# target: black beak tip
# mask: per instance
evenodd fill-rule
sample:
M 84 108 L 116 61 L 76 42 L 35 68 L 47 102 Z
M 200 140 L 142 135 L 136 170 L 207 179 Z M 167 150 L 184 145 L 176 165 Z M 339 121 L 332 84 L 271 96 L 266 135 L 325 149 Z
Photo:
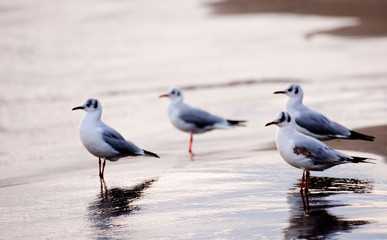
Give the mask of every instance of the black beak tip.
M 264 126 L 266 127 L 274 124 L 277 124 L 273 121 L 268 123 Z
M 80 106 L 72 108 L 72 111 L 77 110 L 84 109 L 84 107 Z

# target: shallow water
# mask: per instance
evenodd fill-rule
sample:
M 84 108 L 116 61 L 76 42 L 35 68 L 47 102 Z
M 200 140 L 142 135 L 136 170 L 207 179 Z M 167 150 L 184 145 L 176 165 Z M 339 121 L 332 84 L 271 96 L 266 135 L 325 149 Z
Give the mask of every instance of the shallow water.
M 298 189 L 301 171 L 286 164 L 276 151 L 266 150 L 272 148 L 276 127 L 263 127 L 284 107 L 287 97 L 273 95 L 273 91 L 282 90 L 291 82 L 299 82 L 304 88 L 306 104 L 344 125 L 354 128 L 386 124 L 387 62 L 385 38 L 341 38 L 323 35 L 307 40 L 306 35 L 317 30 L 333 28 L 353 22 L 354 18 L 334 18 L 280 14 L 256 14 L 228 16 L 213 15 L 206 2 L 169 1 L 41 1 L 37 4 L 26 0 L 16 2 L 0 1 L 0 142 L 2 146 L 0 150 L 0 239 L 68 238 L 87 239 L 218 239 L 285 238 L 381 239 L 387 237 L 387 191 L 386 164 L 384 158 L 367 151 L 346 153 L 375 158 L 375 164 L 364 164 L 339 166 L 321 173 L 312 173 L 312 189 L 309 198 L 309 210 L 305 211 Z M 79 139 L 78 126 L 84 112 L 71 112 L 72 107 L 80 105 L 89 97 L 99 98 L 103 106 L 103 120 L 133 142 L 160 155 L 161 159 L 144 158 L 124 159 L 114 163 L 108 161 L 105 173 L 107 191 L 102 192 L 97 173 L 97 160 L 84 149 Z M 157 98 L 174 84 L 184 89 L 186 102 L 231 119 L 247 119 L 248 126 L 229 131 L 216 131 L 194 137 L 193 158 L 187 153 L 189 136 L 173 128 L 169 122 L 166 111 L 168 100 Z

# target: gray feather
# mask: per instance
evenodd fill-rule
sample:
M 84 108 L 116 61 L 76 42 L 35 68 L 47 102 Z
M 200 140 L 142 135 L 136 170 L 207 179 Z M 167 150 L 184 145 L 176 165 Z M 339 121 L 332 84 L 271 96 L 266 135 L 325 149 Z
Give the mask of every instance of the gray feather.
M 311 156 L 311 160 L 317 165 L 330 165 L 332 166 L 344 163 L 346 162 L 342 159 L 348 157 L 350 157 L 333 149 L 315 139 L 310 137 L 309 141 L 297 142 L 296 147 L 302 148 L 309 152 Z
M 223 118 L 213 115 L 207 112 L 206 111 L 191 107 L 187 105 L 182 110 L 180 113 L 180 118 L 184 121 L 191 124 L 195 125 L 198 128 L 203 128 L 215 125 L 216 123 L 220 123 L 225 121 Z
M 128 156 L 142 155 L 143 151 L 138 147 L 134 144 L 129 141 L 125 140 L 118 132 L 111 128 L 106 125 L 105 126 L 102 136 L 104 141 L 108 144 L 115 150 L 119 153 L 119 157 Z
M 308 131 L 318 135 L 327 135 L 334 136 L 338 135 L 347 136 L 350 134 L 349 130 L 343 126 L 337 123 L 333 122 L 328 119 L 323 115 L 316 112 L 301 112 L 301 116 L 297 118 L 296 119 L 296 123 L 301 127 L 308 130 Z

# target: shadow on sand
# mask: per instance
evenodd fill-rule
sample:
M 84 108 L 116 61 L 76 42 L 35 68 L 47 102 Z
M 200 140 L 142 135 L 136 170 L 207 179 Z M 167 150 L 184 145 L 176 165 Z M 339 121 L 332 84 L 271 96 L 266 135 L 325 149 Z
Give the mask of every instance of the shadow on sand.
M 117 187 L 109 189 L 107 188 L 105 183 L 101 181 L 101 191 L 98 195 L 97 199 L 90 203 L 88 210 L 88 217 L 94 229 L 98 230 L 95 234 L 101 235 L 105 237 L 98 237 L 98 239 L 110 238 L 114 233 L 117 229 L 114 228 L 119 227 L 114 222 L 115 219 L 121 216 L 128 215 L 134 211 L 140 209 L 139 205 L 134 204 L 134 202 L 142 198 L 145 190 L 152 186 L 153 183 L 157 181 L 157 179 L 152 179 L 150 180 L 146 180 L 132 187 L 124 188 Z
M 295 183 L 293 188 L 291 188 L 288 194 L 288 201 L 290 214 L 288 227 L 284 229 L 284 239 L 323 239 L 330 238 L 339 233 L 348 232 L 360 226 L 370 224 L 370 221 L 362 220 L 348 220 L 341 216 L 335 216 L 327 209 L 336 207 L 347 206 L 351 204 L 327 199 L 328 196 L 335 194 L 352 193 L 363 194 L 372 192 L 373 184 L 373 180 L 366 180 L 342 178 L 314 177 L 310 177 L 309 188 L 310 192 L 307 194 L 300 194 L 297 190 L 300 182 Z

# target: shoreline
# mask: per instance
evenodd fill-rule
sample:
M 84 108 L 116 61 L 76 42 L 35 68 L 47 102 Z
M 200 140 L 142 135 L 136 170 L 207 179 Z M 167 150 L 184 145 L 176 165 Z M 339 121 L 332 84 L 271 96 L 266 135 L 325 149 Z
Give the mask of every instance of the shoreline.
M 350 140 L 344 139 L 337 139 L 325 141 L 323 142 L 331 148 L 341 150 L 356 151 L 375 154 L 379 155 L 383 157 L 386 162 L 387 160 L 387 125 L 377 125 L 379 126 L 374 126 L 352 129 L 351 130 L 368 135 L 375 136 L 375 141 Z M 275 142 L 271 142 L 265 147 L 258 150 L 259 151 L 277 150 L 276 145 L 275 147 Z
M 330 0 L 326 1 L 320 0 L 311 1 L 299 0 L 286 1 L 280 0 L 225 0 L 208 4 L 209 7 L 213 9 L 213 14 L 222 15 L 261 13 L 296 14 L 301 15 L 315 15 L 327 17 L 353 17 L 358 20 L 356 24 L 345 25 L 330 29 L 324 30 L 317 30 L 306 35 L 309 38 L 315 35 L 322 34 L 327 34 L 345 37 L 383 37 L 387 36 L 387 28 L 384 26 L 387 21 L 387 14 L 384 13 L 387 8 L 387 2 L 382 0 L 363 1 L 359 0 Z
M 340 149 L 353 151 L 357 151 L 373 153 L 384 157 L 385 161 L 387 158 L 387 125 L 381 125 L 377 126 L 373 126 L 355 129 L 352 130 L 354 131 L 368 135 L 375 136 L 375 141 L 348 140 L 342 139 L 337 139 L 324 142 L 329 146 L 336 149 Z

